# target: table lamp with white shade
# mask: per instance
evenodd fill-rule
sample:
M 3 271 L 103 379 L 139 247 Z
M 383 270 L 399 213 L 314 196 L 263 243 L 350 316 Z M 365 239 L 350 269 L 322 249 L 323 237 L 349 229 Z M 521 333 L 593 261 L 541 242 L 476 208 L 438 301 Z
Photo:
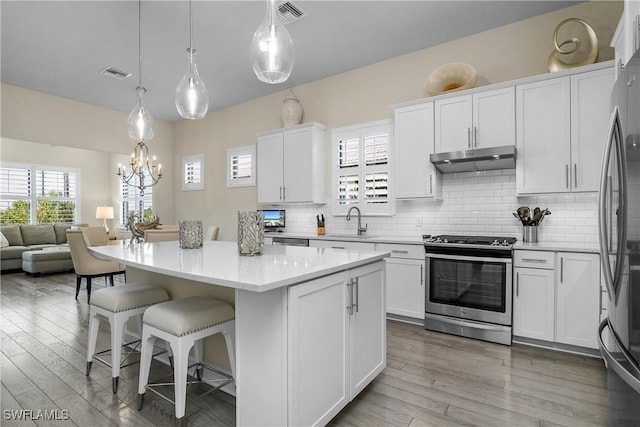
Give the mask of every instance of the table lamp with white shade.
M 112 206 L 98 206 L 96 210 L 96 219 L 103 219 L 104 221 L 104 226 L 107 233 L 109 233 L 109 229 L 107 225 L 107 219 L 113 219 L 114 217 L 114 211 Z

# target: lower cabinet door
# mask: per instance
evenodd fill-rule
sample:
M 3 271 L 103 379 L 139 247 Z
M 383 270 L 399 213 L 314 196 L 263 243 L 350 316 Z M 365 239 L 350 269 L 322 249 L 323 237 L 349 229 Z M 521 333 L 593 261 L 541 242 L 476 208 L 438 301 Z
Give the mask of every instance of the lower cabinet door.
M 289 372 L 288 376 L 289 396 L 289 425 L 298 426 L 325 425 L 350 401 L 348 385 L 349 314 L 347 310 L 347 272 L 343 272 L 289 288 L 289 314 L 288 325 L 289 333 L 288 342 Z
M 600 308 L 599 261 L 599 255 L 586 253 L 558 253 L 559 258 L 556 262 L 557 292 L 557 302 L 556 340 L 561 343 L 591 348 L 598 348 L 597 339 L 597 332 Z
M 386 259 L 386 298 L 387 296 L 386 309 L 387 313 L 420 319 L 424 319 L 425 309 L 425 261 L 421 260 L 394 258 L 390 257 Z
M 554 341 L 555 309 L 555 293 L 554 270 L 526 268 L 514 268 L 515 274 L 513 316 L 513 335 L 535 339 L 549 341 Z
M 351 271 L 350 278 L 353 285 L 347 288 L 348 292 L 352 292 L 352 313 L 349 317 L 350 323 L 350 399 L 352 399 L 365 388 L 386 365 L 386 327 L 385 304 L 385 271 L 384 262 L 380 261 Z

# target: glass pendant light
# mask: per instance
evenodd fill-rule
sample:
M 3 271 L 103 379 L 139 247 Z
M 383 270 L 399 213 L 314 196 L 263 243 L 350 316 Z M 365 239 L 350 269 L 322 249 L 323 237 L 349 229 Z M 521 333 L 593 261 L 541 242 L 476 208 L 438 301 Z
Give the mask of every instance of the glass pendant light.
M 251 62 L 255 73 L 258 79 L 266 83 L 276 84 L 285 82 L 290 77 L 294 62 L 294 51 L 293 42 L 285 26 L 279 18 L 276 6 L 276 0 L 267 0 L 267 13 L 254 35 L 251 46 Z
M 204 118 L 208 110 L 209 104 L 209 96 L 206 87 L 200 77 L 197 68 L 195 60 L 196 50 L 192 48 L 192 23 L 191 0 L 189 2 L 189 22 L 190 34 L 189 47 L 187 51 L 189 55 L 189 60 L 188 69 L 176 88 L 175 95 L 175 103 L 180 116 L 186 119 L 200 119 Z
M 128 116 L 128 133 L 130 138 L 137 141 L 153 139 L 154 133 L 154 122 L 145 105 L 144 100 L 144 94 L 146 93 L 146 89 L 142 86 L 142 75 L 141 64 L 142 60 L 141 47 L 141 0 L 139 0 L 139 32 L 138 36 L 139 42 L 139 68 L 138 72 L 139 78 L 139 83 L 136 88 L 137 96 L 137 102 L 134 108 Z

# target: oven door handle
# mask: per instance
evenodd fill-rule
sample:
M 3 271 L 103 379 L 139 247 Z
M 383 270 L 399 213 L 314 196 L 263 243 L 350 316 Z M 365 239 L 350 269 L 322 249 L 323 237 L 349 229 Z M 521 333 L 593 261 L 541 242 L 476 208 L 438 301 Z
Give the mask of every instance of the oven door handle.
M 505 258 L 483 257 L 474 256 L 454 255 L 447 255 L 441 254 L 427 253 L 425 258 L 433 258 L 449 260 L 470 261 L 493 262 L 497 263 L 512 264 L 512 258 Z

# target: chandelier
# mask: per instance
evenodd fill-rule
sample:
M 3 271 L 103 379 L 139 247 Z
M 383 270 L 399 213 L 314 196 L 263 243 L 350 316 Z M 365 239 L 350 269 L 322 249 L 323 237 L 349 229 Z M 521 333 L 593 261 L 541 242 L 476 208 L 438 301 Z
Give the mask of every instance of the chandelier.
M 145 145 L 143 140 L 140 140 L 136 146 L 134 151 L 131 155 L 131 161 L 128 167 L 119 163 L 118 168 L 117 176 L 126 184 L 137 188 L 141 191 L 154 185 L 162 178 L 161 164 L 157 163 L 156 156 L 150 157 L 148 147 Z

